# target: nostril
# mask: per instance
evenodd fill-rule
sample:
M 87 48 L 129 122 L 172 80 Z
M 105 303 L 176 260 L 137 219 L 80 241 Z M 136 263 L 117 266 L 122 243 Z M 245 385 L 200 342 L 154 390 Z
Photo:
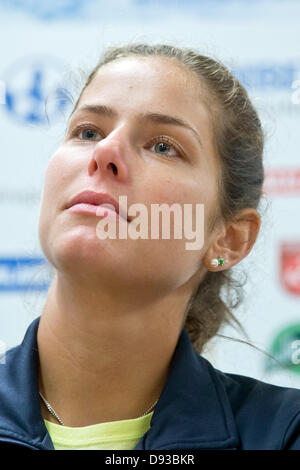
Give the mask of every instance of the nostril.
M 115 164 L 111 163 L 109 164 L 111 165 L 114 175 L 118 174 L 117 173 L 117 168 Z

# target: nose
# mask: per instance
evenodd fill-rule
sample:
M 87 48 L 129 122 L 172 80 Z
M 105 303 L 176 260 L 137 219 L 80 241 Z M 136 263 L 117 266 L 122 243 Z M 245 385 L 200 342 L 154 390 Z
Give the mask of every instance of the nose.
M 91 159 L 89 163 L 89 173 L 92 174 L 98 172 L 104 177 L 108 177 L 122 181 L 126 181 L 128 177 L 128 168 L 126 160 L 126 151 L 124 139 L 121 135 L 121 133 L 116 134 L 114 133 L 101 140 L 95 145 Z

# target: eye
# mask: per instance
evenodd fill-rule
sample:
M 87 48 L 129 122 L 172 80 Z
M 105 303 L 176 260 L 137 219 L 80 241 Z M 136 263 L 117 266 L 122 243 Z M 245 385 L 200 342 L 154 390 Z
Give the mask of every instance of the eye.
M 87 128 L 85 129 L 83 129 L 79 134 L 79 136 L 82 135 L 82 140 L 95 140 L 95 136 L 98 134 L 95 130 Z
M 179 146 L 174 144 L 168 137 L 164 136 L 159 136 L 150 142 L 153 144 L 151 148 L 155 147 L 154 148 L 157 153 L 162 156 L 166 156 L 168 158 L 175 158 L 179 156 L 180 158 L 183 154 L 183 152 L 179 147 Z
M 94 141 L 98 140 L 97 135 L 101 137 L 100 133 L 95 129 L 89 125 L 90 126 L 85 125 L 81 125 L 72 130 L 70 137 L 73 138 L 78 136 L 79 140 L 86 141 Z

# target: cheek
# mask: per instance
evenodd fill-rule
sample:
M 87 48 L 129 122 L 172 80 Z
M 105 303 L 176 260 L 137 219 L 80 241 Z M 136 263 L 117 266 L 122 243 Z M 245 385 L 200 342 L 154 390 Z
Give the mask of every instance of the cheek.
M 137 245 L 142 251 L 134 251 L 145 263 L 149 268 L 149 272 L 155 271 L 162 281 L 167 278 L 173 286 L 183 284 L 194 275 L 200 266 L 204 251 L 204 246 L 206 235 L 205 231 L 207 224 L 207 202 L 204 194 L 199 194 L 199 185 L 187 184 L 182 181 L 169 178 L 161 179 L 152 177 L 150 182 L 143 185 L 143 194 L 147 197 L 148 221 L 148 231 L 150 239 Z M 152 214 L 153 203 L 162 207 L 164 203 L 168 208 L 178 206 L 178 212 L 174 212 L 181 215 L 175 221 L 173 212 L 165 210 L 165 215 L 170 231 L 166 230 L 166 240 L 162 236 L 163 217 L 160 213 L 159 219 Z M 159 240 L 151 239 L 151 224 L 159 230 Z M 179 238 L 175 237 L 175 223 L 181 229 L 177 232 Z M 204 210 L 197 208 L 197 204 L 204 204 Z M 188 211 L 184 204 L 190 205 L 191 212 Z
M 193 190 L 189 188 L 189 184 L 188 179 L 184 175 L 180 176 L 180 172 L 174 175 L 168 176 L 168 171 L 156 172 L 148 175 L 144 178 L 142 183 L 143 185 L 139 192 L 145 196 L 149 203 L 158 203 L 162 204 L 165 203 L 169 204 L 176 203 L 180 203 L 191 198 Z M 169 173 L 173 173 L 171 167 Z
M 45 173 L 44 182 L 40 206 L 38 229 L 41 247 L 44 248 L 47 241 L 51 236 L 51 230 L 58 212 L 62 207 L 65 202 L 65 195 L 64 188 L 67 188 L 68 182 L 70 178 L 67 167 L 60 156 L 59 152 L 56 152 L 51 158 Z
M 216 211 L 217 199 L 217 183 L 212 173 L 207 171 L 202 173 L 198 172 L 196 177 L 193 175 L 180 175 L 173 178 L 170 177 L 162 179 L 158 175 L 156 180 L 152 179 L 156 183 L 145 184 L 146 194 L 152 195 L 150 203 L 162 204 L 165 203 L 170 207 L 174 204 L 181 208 L 182 220 L 182 225 L 186 224 L 188 230 L 190 226 L 190 231 L 203 230 L 203 238 L 205 247 L 210 234 L 211 220 Z M 149 212 L 151 205 L 149 203 Z M 184 226 L 182 231 L 184 235 Z M 190 221 L 190 225 L 186 222 Z
M 43 192 L 42 198 L 43 200 L 43 207 L 47 208 L 48 211 L 53 209 L 58 211 L 66 201 L 65 199 L 67 195 L 66 192 L 71 183 L 74 179 L 79 170 L 70 154 L 62 146 L 52 155 L 45 173 Z
M 151 212 L 151 204 L 167 204 L 170 208 L 172 205 L 180 207 L 183 221 L 189 219 L 189 213 L 193 230 L 196 230 L 196 222 L 200 217 L 203 211 L 205 230 L 207 229 L 208 223 L 215 206 L 215 193 L 216 193 L 214 181 L 210 181 L 209 175 L 205 175 L 202 179 L 197 178 L 197 180 L 188 177 L 166 178 L 162 179 L 158 174 L 156 179 L 152 177 L 150 181 L 144 183 L 141 191 L 147 198 L 149 215 Z
M 48 165 L 45 175 L 45 181 L 44 185 L 45 189 L 45 194 L 49 194 L 52 199 L 55 194 L 54 200 L 60 196 L 62 189 L 66 187 L 67 182 L 70 181 L 71 175 L 71 167 L 61 153 L 58 150 L 51 158 Z

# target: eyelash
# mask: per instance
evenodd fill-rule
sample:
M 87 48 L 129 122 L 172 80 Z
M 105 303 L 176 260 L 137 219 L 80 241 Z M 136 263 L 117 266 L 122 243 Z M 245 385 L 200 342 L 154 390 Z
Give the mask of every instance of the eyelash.
M 164 142 L 168 145 L 174 148 L 176 151 L 180 156 L 180 157 L 184 157 L 185 156 L 184 152 L 178 144 L 176 144 L 170 139 L 166 136 L 162 135 L 159 135 L 150 141 L 150 144 L 158 143 L 159 142 Z M 85 130 L 91 130 L 100 134 L 99 130 L 94 127 L 95 126 L 89 125 L 81 125 L 76 127 L 71 131 L 70 138 L 73 138 L 78 137 L 81 132 Z M 164 158 L 170 159 L 175 157 L 169 157 L 166 155 L 161 154 L 160 156 Z

